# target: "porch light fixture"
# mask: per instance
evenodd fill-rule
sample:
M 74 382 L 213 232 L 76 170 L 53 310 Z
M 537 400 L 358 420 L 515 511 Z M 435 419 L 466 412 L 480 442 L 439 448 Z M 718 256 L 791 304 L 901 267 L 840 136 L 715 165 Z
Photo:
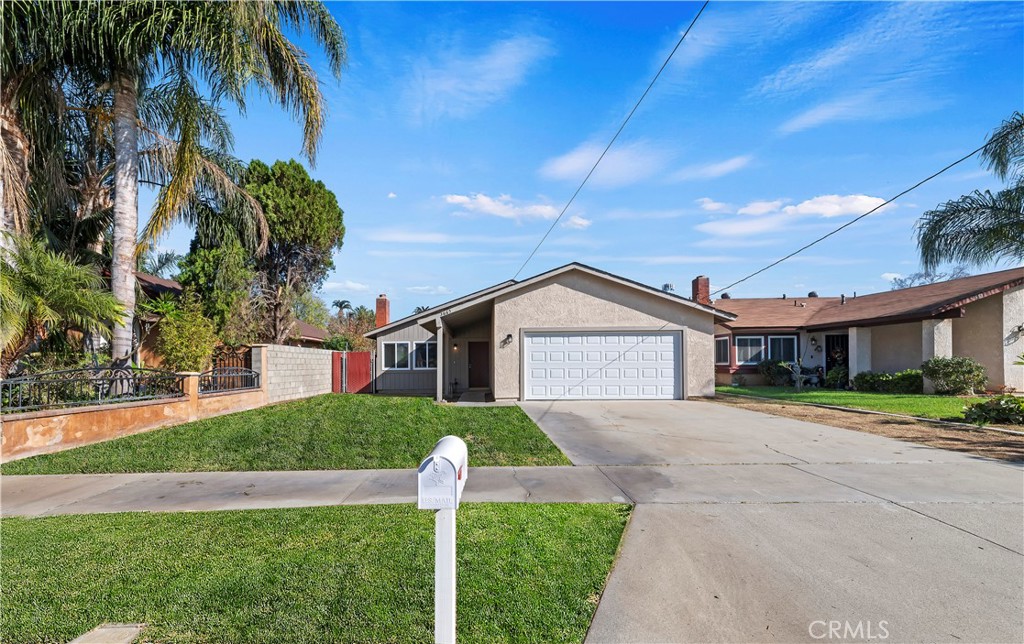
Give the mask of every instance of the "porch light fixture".
M 459 350 L 459 346 L 458 343 L 454 343 L 456 344 L 453 344 L 453 351 L 457 352 Z
M 812 346 L 817 346 L 818 342 L 816 338 L 817 337 L 811 336 L 813 337 L 810 337 L 809 341 Z
M 505 343 L 507 344 L 512 342 L 513 338 L 512 334 L 507 334 L 504 340 Z

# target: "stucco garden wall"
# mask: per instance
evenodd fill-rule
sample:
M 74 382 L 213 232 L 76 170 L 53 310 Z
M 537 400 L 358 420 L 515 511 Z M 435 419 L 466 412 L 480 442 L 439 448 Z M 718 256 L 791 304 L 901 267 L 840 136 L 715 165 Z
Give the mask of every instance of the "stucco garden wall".
M 577 272 L 567 272 L 495 299 L 493 318 L 493 392 L 496 399 L 518 399 L 520 395 L 521 369 L 520 331 L 570 329 L 686 330 L 685 358 L 683 392 L 689 396 L 714 396 L 713 316 L 709 313 L 591 275 Z M 514 341 L 503 347 L 499 342 L 510 333 Z

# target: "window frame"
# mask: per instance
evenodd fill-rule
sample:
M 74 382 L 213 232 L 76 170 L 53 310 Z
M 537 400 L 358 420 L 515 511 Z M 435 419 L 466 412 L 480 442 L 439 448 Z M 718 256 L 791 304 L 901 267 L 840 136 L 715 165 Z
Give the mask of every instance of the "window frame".
M 382 371 L 407 371 L 411 370 L 413 360 L 409 341 L 388 341 L 381 343 L 382 365 Z M 407 366 L 403 367 L 395 366 L 387 367 L 387 348 L 389 344 L 397 347 L 397 345 L 404 345 L 406 349 L 406 354 Z M 397 348 L 394 355 L 394 361 L 397 366 L 398 363 Z
M 715 366 L 729 366 L 732 362 L 732 345 L 730 336 L 721 336 L 715 338 Z M 718 342 L 724 342 L 726 347 L 726 359 L 723 363 L 718 360 Z
M 768 359 L 773 360 L 777 360 L 785 362 L 796 363 L 799 357 L 799 342 L 797 336 L 791 335 L 769 335 L 767 338 L 767 349 Z M 792 341 L 793 351 L 793 360 L 787 360 L 783 358 L 776 358 L 772 353 L 771 346 L 771 342 L 773 339 L 778 340 L 788 340 Z
M 767 351 L 765 336 L 761 335 L 738 335 L 734 337 L 734 344 L 736 351 L 736 364 L 742 366 L 755 366 L 765 359 Z M 751 361 L 744 361 L 740 359 L 740 340 L 757 340 L 759 344 L 761 357 L 759 360 Z
M 437 340 L 426 340 L 424 341 L 416 341 L 412 343 L 411 355 L 412 359 L 410 363 L 411 369 L 417 371 L 432 371 L 436 370 L 438 357 L 437 350 Z M 420 367 L 416 365 L 417 348 L 421 345 L 426 345 L 426 366 Z M 434 366 L 430 366 L 430 345 L 433 345 L 434 355 Z

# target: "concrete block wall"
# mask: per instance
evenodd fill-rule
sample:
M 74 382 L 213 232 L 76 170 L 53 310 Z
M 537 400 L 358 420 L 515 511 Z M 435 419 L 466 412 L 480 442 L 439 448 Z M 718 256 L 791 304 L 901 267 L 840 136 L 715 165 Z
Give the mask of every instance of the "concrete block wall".
M 254 348 L 253 359 L 254 366 L 262 363 L 264 367 L 262 375 L 268 403 L 272 403 L 309 397 L 332 392 L 332 351 L 320 349 L 280 345 L 262 345 Z

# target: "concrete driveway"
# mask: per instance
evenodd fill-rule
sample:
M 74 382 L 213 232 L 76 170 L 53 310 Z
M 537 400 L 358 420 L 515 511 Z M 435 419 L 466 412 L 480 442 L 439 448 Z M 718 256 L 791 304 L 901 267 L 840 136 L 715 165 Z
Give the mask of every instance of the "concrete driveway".
M 702 402 L 672 402 L 590 402 L 522 403 L 524 409 L 576 465 L 595 466 L 637 504 L 619 556 L 588 635 L 590 642 L 922 641 L 1024 642 L 1024 469 L 1018 466 L 861 433 Z

